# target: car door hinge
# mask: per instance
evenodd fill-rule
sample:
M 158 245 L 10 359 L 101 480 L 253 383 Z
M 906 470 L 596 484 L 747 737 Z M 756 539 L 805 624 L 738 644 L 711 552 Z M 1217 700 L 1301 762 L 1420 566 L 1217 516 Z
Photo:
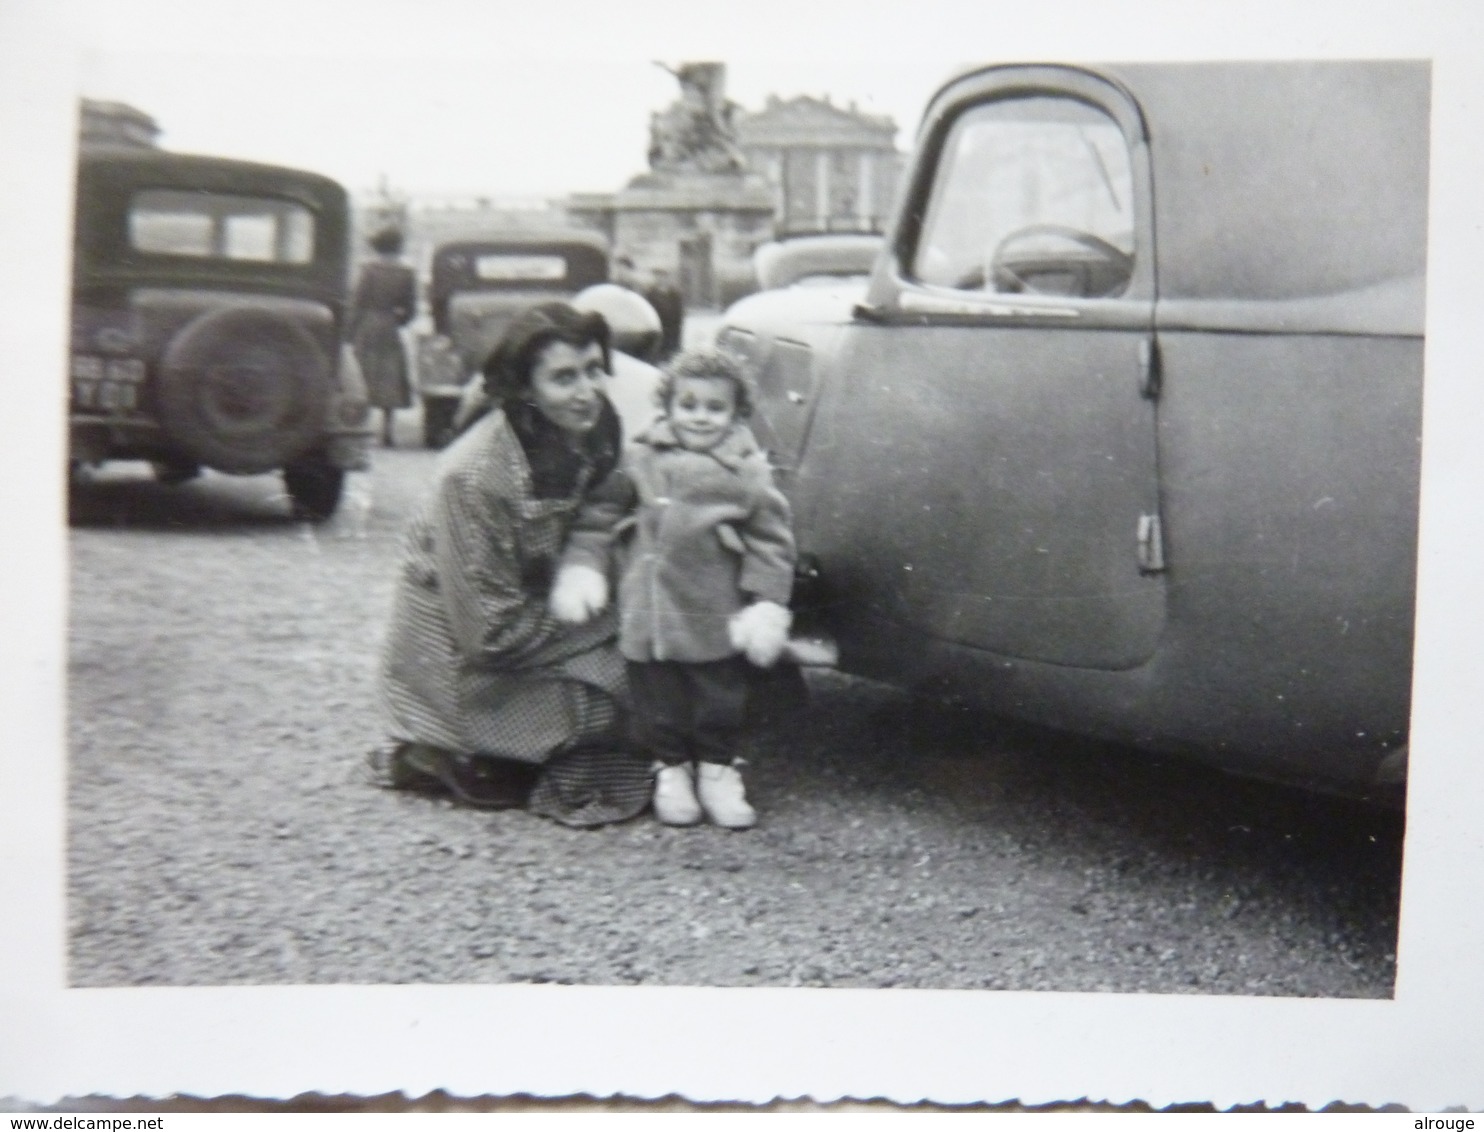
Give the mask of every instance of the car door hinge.
M 1142 574 L 1151 574 L 1163 572 L 1166 568 L 1164 554 L 1161 524 L 1159 514 L 1146 514 L 1139 515 L 1137 527 L 1137 550 L 1138 568 Z
M 1140 341 L 1138 348 L 1140 395 L 1147 400 L 1155 400 L 1159 398 L 1162 387 L 1162 364 L 1157 341 L 1152 336 Z

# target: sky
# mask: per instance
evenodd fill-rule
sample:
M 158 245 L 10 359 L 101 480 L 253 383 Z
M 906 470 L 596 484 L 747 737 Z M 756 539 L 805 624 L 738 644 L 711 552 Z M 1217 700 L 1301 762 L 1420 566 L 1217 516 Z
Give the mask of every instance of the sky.
M 895 120 L 900 148 L 908 149 L 927 100 L 945 77 L 972 64 L 1019 59 L 1085 60 L 1427 53 L 1427 22 L 1399 20 L 1391 0 L 1349 0 L 1344 37 L 1331 30 L 1333 9 L 1310 3 L 1189 4 L 1166 0 L 1041 0 L 1033 5 L 996 0 L 56 0 L 69 6 L 77 47 L 77 87 L 85 96 L 130 102 L 158 120 L 166 147 L 305 167 L 330 175 L 357 192 L 382 181 L 406 192 L 519 196 L 614 191 L 646 167 L 649 116 L 677 97 L 677 83 L 654 63 L 720 59 L 728 64 L 728 95 L 745 109 L 760 110 L 768 94 L 825 96 Z M 38 1 L 0 0 L 0 8 Z
M 464 192 L 502 196 L 614 191 L 646 167 L 650 115 L 676 99 L 679 85 L 659 65 L 717 58 L 728 63 L 728 96 L 745 110 L 760 110 L 769 94 L 823 96 L 896 121 L 899 147 L 906 148 L 932 90 L 959 64 L 930 52 L 895 59 L 810 53 L 807 57 L 729 56 L 724 49 L 740 44 L 699 38 L 596 44 L 535 33 L 528 48 L 501 34 L 499 14 L 516 10 L 510 3 L 471 7 L 456 0 L 430 3 L 418 13 L 390 4 L 370 4 L 355 16 L 361 39 L 328 33 L 284 36 L 280 29 L 319 22 L 340 8 L 332 3 L 296 5 L 259 0 L 212 28 L 164 19 L 169 35 L 142 36 L 140 19 L 121 21 L 111 7 L 82 10 L 78 86 L 84 97 L 128 102 L 156 118 L 164 147 L 306 167 L 330 175 L 357 192 L 387 181 L 395 189 L 413 193 Z M 123 7 L 140 12 L 173 7 L 162 0 L 126 0 Z M 657 5 L 629 0 L 636 13 Z M 591 7 L 579 2 L 564 5 L 575 13 Z M 454 38 L 449 29 L 462 25 L 468 35 Z
M 412 191 L 475 191 L 505 195 L 614 190 L 645 167 L 650 115 L 678 97 L 674 77 L 642 56 L 580 61 L 519 59 L 492 65 L 452 62 L 421 56 L 375 61 L 333 58 L 306 63 L 283 56 L 237 57 L 205 53 L 164 55 L 90 51 L 83 57 L 79 86 L 85 97 L 126 101 L 156 118 L 166 148 L 313 167 L 355 189 L 377 185 L 383 175 L 397 188 Z M 816 67 L 759 62 L 729 65 L 729 96 L 746 109 L 760 109 L 768 93 L 828 95 L 840 106 L 855 101 L 863 111 L 891 116 L 901 128 L 897 143 L 904 147 L 944 66 L 918 65 L 875 77 L 860 66 Z

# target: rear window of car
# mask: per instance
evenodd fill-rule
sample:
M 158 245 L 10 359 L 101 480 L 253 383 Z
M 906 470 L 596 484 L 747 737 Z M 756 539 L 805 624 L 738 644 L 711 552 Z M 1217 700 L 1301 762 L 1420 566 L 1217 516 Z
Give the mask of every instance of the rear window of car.
M 128 225 L 130 246 L 142 252 L 185 257 L 266 263 L 307 264 L 313 258 L 315 218 L 308 208 L 291 201 L 241 195 L 170 189 L 146 189 L 135 193 L 130 202 Z
M 481 280 L 505 282 L 546 282 L 564 280 L 567 275 L 567 263 L 563 256 L 551 254 L 501 254 L 482 254 L 476 257 L 474 265 L 476 276 Z

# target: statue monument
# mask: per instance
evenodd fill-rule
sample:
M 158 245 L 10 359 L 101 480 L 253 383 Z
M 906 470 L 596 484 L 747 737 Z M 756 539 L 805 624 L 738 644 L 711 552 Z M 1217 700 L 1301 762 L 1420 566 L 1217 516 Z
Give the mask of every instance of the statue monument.
M 724 96 L 725 64 L 712 62 L 682 63 L 678 68 L 657 64 L 677 79 L 681 89 L 681 98 L 651 117 L 648 159 L 651 169 L 658 173 L 743 174 L 746 162 L 737 146 L 733 115 L 736 105 Z
M 630 275 L 643 282 L 674 281 L 690 307 L 718 307 L 756 287 L 751 264 L 752 250 L 771 237 L 775 205 L 773 192 L 762 177 L 750 171 L 735 138 L 734 114 L 738 108 L 725 97 L 725 64 L 718 62 L 688 62 L 677 65 L 657 64 L 679 82 L 679 99 L 651 115 L 647 167 L 613 195 L 594 199 L 582 210 L 611 237 L 615 261 L 627 261 Z

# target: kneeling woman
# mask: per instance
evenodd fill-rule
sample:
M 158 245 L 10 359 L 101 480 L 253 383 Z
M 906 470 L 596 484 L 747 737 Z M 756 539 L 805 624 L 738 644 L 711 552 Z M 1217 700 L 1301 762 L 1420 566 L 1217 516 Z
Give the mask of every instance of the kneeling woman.
M 519 805 L 572 825 L 594 825 L 635 816 L 644 809 L 650 788 L 648 765 L 622 749 L 624 666 L 615 644 L 616 624 L 610 607 L 578 625 L 557 621 L 547 609 L 556 564 L 574 528 L 598 537 L 619 518 L 620 495 L 611 495 L 622 439 L 618 419 L 604 392 L 609 370 L 609 331 L 603 319 L 559 302 L 532 307 L 515 321 L 488 360 L 483 377 L 495 409 L 475 422 L 440 457 L 431 491 L 409 528 L 383 660 L 380 686 L 391 742 L 372 755 L 383 785 L 405 788 L 443 787 L 468 804 L 496 807 Z

